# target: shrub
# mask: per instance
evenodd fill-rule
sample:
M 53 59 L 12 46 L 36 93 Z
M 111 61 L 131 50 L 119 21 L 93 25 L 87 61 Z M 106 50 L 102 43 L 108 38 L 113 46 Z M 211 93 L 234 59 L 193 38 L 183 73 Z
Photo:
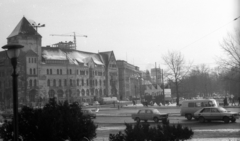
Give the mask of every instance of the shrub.
M 191 139 L 191 138 L 193 135 L 194 134 L 192 130 L 187 127 L 182 127 L 182 125 L 180 124 L 172 125 L 171 126 L 167 120 L 166 124 L 161 125 L 159 124 L 156 126 L 150 126 L 150 124 L 148 123 L 137 123 L 133 125 L 125 123 L 126 127 L 126 128 L 124 131 L 125 133 L 120 132 L 116 134 L 110 134 L 109 136 L 109 140 L 112 141 L 174 141 Z
M 81 106 L 77 103 L 68 104 L 67 100 L 63 103 L 57 103 L 54 99 L 50 99 L 48 104 L 45 105 L 43 109 L 35 109 L 27 107 L 23 107 L 21 111 L 18 115 L 19 115 L 19 136 L 25 141 L 62 141 L 66 140 L 77 141 L 81 140 L 85 137 L 92 139 L 96 137 L 96 129 L 97 127 L 91 119 L 90 117 L 83 116 L 81 110 Z M 5 140 L 9 140 L 13 139 L 13 121 L 6 121 L 1 128 L 0 126 L 0 136 Z

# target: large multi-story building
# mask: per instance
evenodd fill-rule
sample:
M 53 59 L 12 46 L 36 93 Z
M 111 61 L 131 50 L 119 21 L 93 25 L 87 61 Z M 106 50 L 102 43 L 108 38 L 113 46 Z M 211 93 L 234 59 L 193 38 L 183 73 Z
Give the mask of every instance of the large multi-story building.
M 117 60 L 117 63 L 119 75 L 119 89 L 120 99 L 122 100 L 134 98 L 141 97 L 141 87 L 142 83 L 141 82 L 142 78 L 141 76 L 141 72 L 140 72 L 138 67 L 128 63 L 126 61 L 122 60 Z
M 47 102 L 49 98 L 55 97 L 58 101 L 62 101 L 66 100 L 70 102 L 77 101 L 92 102 L 97 99 L 106 96 L 114 96 L 119 97 L 118 70 L 115 57 L 113 51 L 94 53 L 81 51 L 72 49 L 72 44 L 62 46 L 61 44 L 56 44 L 52 47 L 48 46 L 43 48 L 41 44 L 42 36 L 37 31 L 24 16 L 13 31 L 7 38 L 7 43 L 9 44 L 16 43 L 25 46 L 21 50 L 21 54 L 18 60 L 18 69 L 19 76 L 18 81 L 19 103 L 35 105 L 41 103 Z M 11 91 L 12 87 L 11 82 L 12 81 L 11 74 L 12 68 L 6 55 L 6 51 L 2 51 L 0 54 L 0 99 L 2 107 L 11 106 L 12 93 Z

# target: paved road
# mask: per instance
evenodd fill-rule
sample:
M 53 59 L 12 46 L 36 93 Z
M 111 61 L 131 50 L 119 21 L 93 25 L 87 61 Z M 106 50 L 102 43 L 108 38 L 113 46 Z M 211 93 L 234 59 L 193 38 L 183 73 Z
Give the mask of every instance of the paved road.
M 170 113 L 170 123 L 180 123 L 184 126 L 190 127 L 190 128 L 194 130 L 194 134 L 193 138 L 197 139 L 200 138 L 223 138 L 229 140 L 234 139 L 240 138 L 240 119 L 237 120 L 236 123 L 232 123 L 226 124 L 225 123 L 220 121 L 208 123 L 198 123 L 200 122 L 194 120 L 190 121 L 186 120 L 185 118 L 180 116 L 180 107 L 155 107 L 153 108 L 158 108 L 159 111 L 167 113 Z M 116 108 L 108 108 L 110 107 L 101 108 L 99 112 L 97 114 L 97 119 L 94 120 L 97 125 L 98 123 L 97 135 L 99 137 L 95 140 L 104 141 L 102 140 L 107 140 L 110 133 L 114 133 L 115 134 L 119 132 L 120 131 L 124 131 L 125 127 L 124 123 L 129 123 L 134 124 L 135 122 L 131 119 L 130 115 L 137 112 L 140 108 L 144 108 L 135 106 L 137 107 L 131 106 L 133 107 L 125 107 L 120 109 Z M 239 112 L 240 112 L 240 108 L 238 107 L 229 107 L 225 109 L 232 111 Z M 157 125 L 153 122 L 149 122 L 153 125 Z
M 240 122 L 239 118 L 235 123 L 229 123 L 227 124 L 223 122 L 219 121 L 213 121 L 209 123 L 198 123 L 200 122 L 194 120 L 190 121 L 189 121 L 182 117 L 170 117 L 170 123 L 175 124 L 180 123 L 184 126 L 190 127 L 194 131 L 194 135 L 193 138 L 226 138 L 232 138 L 237 139 L 235 138 L 240 138 Z M 106 140 L 111 133 L 115 134 L 119 132 L 120 131 L 124 131 L 125 127 L 124 123 L 128 123 L 132 124 L 136 123 L 129 117 L 118 117 L 114 116 L 116 117 L 105 118 L 107 117 L 98 117 L 94 120 L 97 125 L 98 123 L 97 136 L 98 136 L 97 140 L 100 139 L 107 141 Z M 148 122 L 152 125 L 150 126 L 154 126 L 157 124 L 153 122 Z M 158 123 L 161 124 L 161 123 L 162 122 Z

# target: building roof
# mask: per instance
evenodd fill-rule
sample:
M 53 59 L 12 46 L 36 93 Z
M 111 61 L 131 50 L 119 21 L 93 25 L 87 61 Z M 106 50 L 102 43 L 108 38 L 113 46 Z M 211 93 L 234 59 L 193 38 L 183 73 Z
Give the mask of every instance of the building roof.
M 33 26 L 32 26 L 28 20 L 24 17 L 23 17 L 20 22 L 19 22 L 15 28 L 12 32 L 7 38 L 9 38 L 19 35 L 26 35 L 30 36 L 37 35 L 41 37 L 41 35 L 37 33 Z
M 70 63 L 78 65 L 79 64 L 84 64 L 89 62 L 92 61 L 97 65 L 104 65 L 104 64 L 101 60 L 101 59 L 98 54 L 94 53 L 86 52 L 70 49 L 53 48 L 49 47 L 43 47 L 42 50 L 42 57 L 46 60 L 69 60 L 70 62 Z
M 102 60 L 104 63 L 104 64 L 108 64 L 112 55 L 113 55 L 113 51 L 110 51 L 106 52 L 99 52 L 100 56 L 101 54 Z

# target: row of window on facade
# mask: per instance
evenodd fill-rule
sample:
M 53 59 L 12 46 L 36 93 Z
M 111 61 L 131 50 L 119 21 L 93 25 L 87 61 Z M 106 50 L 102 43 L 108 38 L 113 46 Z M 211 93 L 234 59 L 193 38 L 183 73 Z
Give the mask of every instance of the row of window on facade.
M 2 70 L 0 72 L 0 77 L 6 77 L 7 75 L 7 77 L 11 76 L 12 72 L 12 69 L 6 69 L 6 71 Z
M 0 80 L 0 88 L 5 87 L 11 87 L 12 85 L 12 80 L 10 79 L 8 79 L 1 82 Z
M 34 58 L 30 57 L 28 59 L 29 64 L 30 63 L 37 63 L 37 58 L 35 56 Z
M 104 95 L 105 92 L 106 94 L 106 89 L 85 89 L 87 90 L 81 89 L 83 90 L 77 90 L 77 97 L 92 96 L 98 96 L 96 97 L 100 96 L 100 97 Z M 53 97 L 69 99 L 73 98 L 72 91 L 72 90 L 68 89 L 70 90 L 65 90 L 65 92 L 63 90 L 57 90 L 57 92 L 54 91 L 56 90 L 49 90 L 48 94 L 49 98 L 53 98 Z M 29 93 L 29 100 L 32 102 L 36 102 L 38 97 L 37 96 L 37 91 L 35 90 L 31 90 Z M 64 94 L 64 92 L 65 93 L 65 97 Z
M 53 73 L 53 70 L 51 69 L 47 69 L 46 73 L 48 74 L 55 74 L 62 75 L 63 73 L 62 69 L 57 69 L 56 73 Z M 88 75 L 88 71 L 86 70 L 76 70 L 75 73 L 77 75 Z M 92 71 L 92 75 L 99 76 L 104 76 L 104 72 L 98 71 Z M 73 73 L 72 69 L 67 69 L 66 74 L 71 74 L 69 75 L 73 74 Z
M 70 85 L 68 86 L 74 86 L 75 82 L 75 80 L 71 79 L 69 79 L 69 83 L 68 84 L 67 81 L 67 79 L 64 79 L 63 84 L 65 85 L 62 85 L 62 81 L 60 78 L 58 81 L 58 85 L 57 84 L 57 80 L 55 79 L 52 80 L 52 84 L 50 79 L 47 80 L 47 81 L 47 86 L 66 86 Z M 104 84 L 105 87 L 106 85 L 106 84 L 105 80 L 100 80 L 98 81 L 97 79 L 93 80 L 89 79 L 86 79 L 86 86 L 99 86 L 97 85 L 102 86 Z M 84 86 L 84 79 L 77 79 L 76 82 L 76 86 Z
M 103 96 L 104 93 L 106 93 L 106 89 L 85 89 L 87 90 L 81 89 L 83 90 L 77 90 L 77 97 L 86 96 Z M 54 90 L 49 90 L 48 95 L 49 93 L 49 98 L 52 98 L 56 96 L 59 98 L 63 98 L 64 96 L 64 91 L 62 90 L 57 90 L 57 94 Z M 69 90 L 65 90 L 65 97 L 72 97 L 72 92 L 69 88 Z

